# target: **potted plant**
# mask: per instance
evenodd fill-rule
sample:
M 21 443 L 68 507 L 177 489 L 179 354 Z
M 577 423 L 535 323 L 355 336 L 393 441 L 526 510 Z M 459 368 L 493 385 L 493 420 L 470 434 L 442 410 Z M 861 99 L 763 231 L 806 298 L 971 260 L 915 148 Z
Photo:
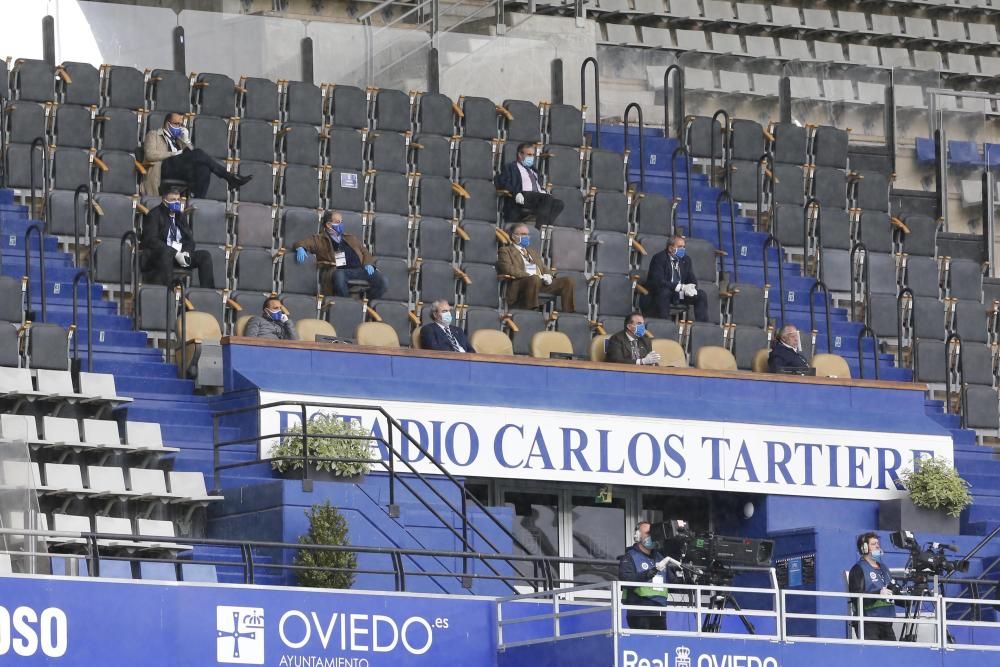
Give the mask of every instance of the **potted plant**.
M 299 585 L 305 587 L 346 589 L 353 585 L 357 563 L 356 553 L 346 551 L 308 549 L 301 549 L 297 552 L 294 562 L 296 566 L 321 569 L 298 570 L 296 577 Z M 322 504 L 313 505 L 311 510 L 304 512 L 309 519 L 309 532 L 305 535 L 299 537 L 299 544 L 307 545 L 348 546 L 348 525 L 342 514 L 327 501 Z
M 969 485 L 957 472 L 950 461 L 940 458 L 922 458 L 911 468 L 902 472 L 900 479 L 903 486 L 909 493 L 909 498 L 882 502 L 880 508 L 880 530 L 907 530 L 943 534 L 957 534 L 959 530 L 959 517 L 963 509 L 971 505 L 973 500 L 969 490 Z
M 340 478 L 357 479 L 370 471 L 372 457 L 370 433 L 357 422 L 341 420 L 335 413 L 319 413 L 308 421 L 307 426 L 311 471 L 327 473 L 330 478 Z M 302 470 L 304 443 L 302 425 L 298 425 L 283 433 L 279 442 L 270 452 L 272 468 L 281 473 Z M 316 459 L 350 459 L 333 461 Z

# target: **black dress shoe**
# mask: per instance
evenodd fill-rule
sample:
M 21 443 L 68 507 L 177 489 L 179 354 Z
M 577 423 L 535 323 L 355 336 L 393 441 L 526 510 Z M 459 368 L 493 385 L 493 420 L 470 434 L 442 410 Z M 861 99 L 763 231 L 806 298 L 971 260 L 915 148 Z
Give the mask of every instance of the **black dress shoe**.
M 245 176 L 233 175 L 228 181 L 230 189 L 238 189 L 253 179 L 253 174 Z

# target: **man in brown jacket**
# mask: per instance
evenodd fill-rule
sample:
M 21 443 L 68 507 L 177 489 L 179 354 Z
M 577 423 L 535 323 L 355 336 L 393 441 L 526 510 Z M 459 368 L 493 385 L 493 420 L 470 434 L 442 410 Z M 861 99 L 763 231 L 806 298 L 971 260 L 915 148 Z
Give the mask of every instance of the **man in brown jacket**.
M 366 280 L 370 284 L 367 294 L 370 299 L 379 299 L 386 290 L 387 282 L 382 274 L 374 268 L 374 258 L 357 237 L 344 231 L 342 215 L 337 211 L 328 211 L 324 217 L 324 231 L 320 233 L 296 242 L 293 246 L 297 263 L 304 263 L 308 254 L 314 254 L 321 267 L 320 283 L 325 293 L 332 291 L 333 296 L 350 296 L 349 280 Z
M 538 293 L 555 294 L 559 296 L 562 312 L 575 312 L 575 280 L 567 277 L 554 277 L 534 249 L 530 247 L 531 235 L 528 227 L 524 224 L 515 224 L 509 229 L 512 243 L 499 247 L 496 268 L 498 275 L 512 277 L 506 293 L 508 306 L 514 308 L 539 309 Z
M 143 155 L 145 162 L 149 164 L 143 182 L 143 194 L 151 196 L 160 195 L 161 179 L 181 180 L 189 184 L 192 198 L 204 198 L 208 190 L 212 173 L 226 181 L 229 189 L 236 189 L 248 182 L 253 176 L 241 176 L 230 172 L 219 162 L 200 149 L 194 148 L 191 142 L 189 132 L 183 123 L 184 117 L 179 113 L 173 112 L 166 115 L 163 128 L 148 131 L 143 140 Z

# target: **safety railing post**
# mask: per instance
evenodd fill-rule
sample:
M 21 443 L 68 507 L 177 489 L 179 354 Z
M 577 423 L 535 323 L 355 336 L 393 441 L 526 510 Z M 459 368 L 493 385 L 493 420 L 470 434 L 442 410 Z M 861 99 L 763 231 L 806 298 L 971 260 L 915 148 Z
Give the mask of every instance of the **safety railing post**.
M 41 287 L 41 321 L 46 322 L 47 318 L 46 260 L 45 255 L 45 245 L 44 224 L 36 222 L 28 226 L 24 235 L 25 269 L 25 275 L 27 279 L 26 292 L 26 307 L 31 310 L 31 283 L 30 274 L 31 270 L 30 257 L 30 241 L 33 232 L 37 232 L 39 247 L 39 263 L 38 267 Z
M 960 335 L 956 332 L 949 335 L 946 339 L 944 349 L 945 361 L 946 394 L 945 411 L 949 414 L 953 413 L 953 397 L 952 393 L 953 386 L 951 370 L 953 366 L 951 363 L 952 357 L 951 349 L 953 344 L 955 345 L 957 360 L 955 366 L 959 372 L 959 377 L 956 388 L 961 391 L 964 381 L 964 371 L 962 355 L 962 341 Z
M 717 120 L 721 117 L 724 121 L 722 128 L 722 151 L 721 160 L 723 168 L 727 165 L 730 152 L 730 117 L 727 111 L 720 109 L 714 113 L 712 117 L 710 141 L 710 161 L 709 184 L 715 186 L 717 133 L 715 131 L 715 127 Z M 719 187 L 729 190 L 730 186 L 727 179 L 724 175 L 724 179 Z
M 816 325 L 815 312 L 815 294 L 821 291 L 824 299 L 825 318 L 827 345 L 827 353 L 832 353 L 832 329 L 830 315 L 830 297 L 826 284 L 821 280 L 817 279 L 815 283 L 811 286 L 809 293 L 810 327 L 814 339 L 818 332 Z
M 600 89 L 599 66 L 597 59 L 591 55 L 585 59 L 581 65 L 580 82 L 580 98 L 581 108 L 587 107 L 587 99 L 586 74 L 588 65 L 593 65 L 594 91 L 595 117 L 595 125 L 593 143 L 593 148 L 600 148 L 601 126 Z
M 93 322 L 92 283 L 90 269 L 79 269 L 72 282 L 72 321 L 73 329 L 76 333 L 73 338 L 73 357 L 79 364 L 79 336 L 78 313 L 78 291 L 81 280 L 86 279 L 87 288 L 86 301 L 87 310 L 86 314 L 87 322 L 87 372 L 93 372 Z
M 861 331 L 858 336 L 857 345 L 860 378 L 865 379 L 863 345 L 866 338 L 871 338 L 873 347 L 873 360 L 875 376 L 876 380 L 880 379 L 879 358 L 879 346 L 878 339 L 871 327 L 867 324 L 863 324 Z
M 850 264 L 851 300 L 851 319 L 857 319 L 858 315 L 857 310 L 857 303 L 860 296 L 865 296 L 858 294 L 858 280 L 863 278 L 865 286 L 864 288 L 867 292 L 868 274 L 868 263 L 867 259 L 868 255 L 866 247 L 862 242 L 858 242 L 852 247 L 849 258 Z M 861 274 L 859 277 L 856 272 L 859 257 L 863 258 L 864 265 L 861 268 Z M 866 298 L 864 302 L 865 307 L 864 312 L 864 323 L 868 324 L 867 304 L 868 302 Z
M 136 287 L 138 280 L 138 245 L 136 233 L 128 230 L 122 237 L 120 242 L 119 265 L 120 278 L 119 283 L 120 290 L 119 294 L 118 315 L 124 315 L 125 289 L 125 279 L 126 275 L 125 266 L 126 258 L 129 263 L 129 275 L 133 307 L 133 329 L 138 328 L 139 321 L 138 314 L 138 296 Z M 124 251 L 126 244 L 130 244 L 131 250 L 127 257 Z
M 686 188 L 687 228 L 686 232 L 689 234 L 693 224 L 693 217 L 692 188 L 690 174 L 690 169 L 691 165 L 689 152 L 683 145 L 679 145 L 672 153 L 671 158 L 671 192 L 674 204 L 672 211 L 674 217 L 672 227 L 674 228 L 672 234 L 682 233 L 677 230 L 676 212 L 677 208 L 676 204 L 680 202 L 681 198 L 677 194 L 676 182 L 677 174 L 676 164 L 678 155 L 684 155 L 684 175 L 686 182 Z
M 81 238 L 79 226 L 79 201 L 80 195 L 87 194 L 87 203 L 88 209 L 92 206 L 90 186 L 85 184 L 77 187 L 74 193 L 73 227 L 74 229 L 74 265 L 79 265 L 80 239 Z M 88 214 L 87 221 L 88 226 L 87 230 L 90 246 L 94 242 L 90 232 L 90 217 Z M 88 266 L 92 265 L 88 262 Z
M 645 168 L 646 164 L 644 142 L 644 124 L 642 108 L 638 103 L 632 102 L 626 106 L 623 116 L 624 150 L 628 151 L 629 147 L 629 119 L 631 110 L 635 110 L 637 116 L 638 130 L 638 139 L 639 161 L 640 172 L 639 187 L 640 191 L 645 191 Z
M 684 69 L 675 63 L 666 68 L 663 79 L 664 119 L 664 135 L 668 136 L 672 116 L 675 125 L 674 130 L 674 135 L 683 146 L 683 127 L 685 115 L 684 108 Z M 671 97 L 668 93 L 671 75 L 674 75 L 673 99 L 674 107 L 672 115 L 670 108 Z
M 36 169 L 35 154 L 36 147 L 41 149 L 42 155 L 42 179 L 41 188 L 43 200 L 45 198 L 46 192 L 46 184 L 49 173 L 49 148 L 44 137 L 36 137 L 31 143 L 29 151 L 29 166 L 30 206 L 31 220 L 40 220 L 36 213 L 36 202 L 37 198 L 35 193 L 36 189 L 35 176 Z M 45 214 L 45 207 L 46 203 L 43 201 L 42 207 L 43 217 Z M 40 219 L 44 223 L 45 219 Z
M 774 236 L 769 234 L 765 240 L 762 247 L 763 259 L 764 279 L 765 287 L 770 284 L 769 279 L 769 251 L 772 247 L 776 249 L 779 255 L 778 262 L 778 289 L 780 296 L 780 314 L 782 323 L 786 323 L 786 314 L 783 269 L 784 251 L 779 241 Z

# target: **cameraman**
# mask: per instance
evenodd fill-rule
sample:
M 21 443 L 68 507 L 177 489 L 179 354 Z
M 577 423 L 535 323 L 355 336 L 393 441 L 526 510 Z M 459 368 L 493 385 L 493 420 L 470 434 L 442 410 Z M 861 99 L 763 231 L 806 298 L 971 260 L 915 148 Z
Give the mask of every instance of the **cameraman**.
M 652 583 L 652 586 L 630 587 L 623 588 L 622 602 L 627 605 L 668 606 L 667 589 L 664 585 L 668 577 L 667 568 L 669 559 L 657 550 L 659 546 L 650 534 L 650 522 L 641 520 L 636 527 L 633 537 L 634 543 L 619 560 L 619 579 L 624 582 Z M 666 613 L 649 610 L 627 610 L 626 617 L 628 627 L 634 629 L 657 630 L 666 630 Z
M 883 553 L 877 533 L 867 532 L 857 538 L 857 548 L 861 557 L 851 569 L 848 578 L 849 592 L 862 594 L 881 594 L 883 599 L 864 598 L 859 600 L 864 611 L 864 640 L 897 641 L 890 621 L 871 621 L 870 618 L 896 618 L 895 605 L 890 596 L 894 593 L 890 588 L 893 584 L 888 568 L 881 563 Z

